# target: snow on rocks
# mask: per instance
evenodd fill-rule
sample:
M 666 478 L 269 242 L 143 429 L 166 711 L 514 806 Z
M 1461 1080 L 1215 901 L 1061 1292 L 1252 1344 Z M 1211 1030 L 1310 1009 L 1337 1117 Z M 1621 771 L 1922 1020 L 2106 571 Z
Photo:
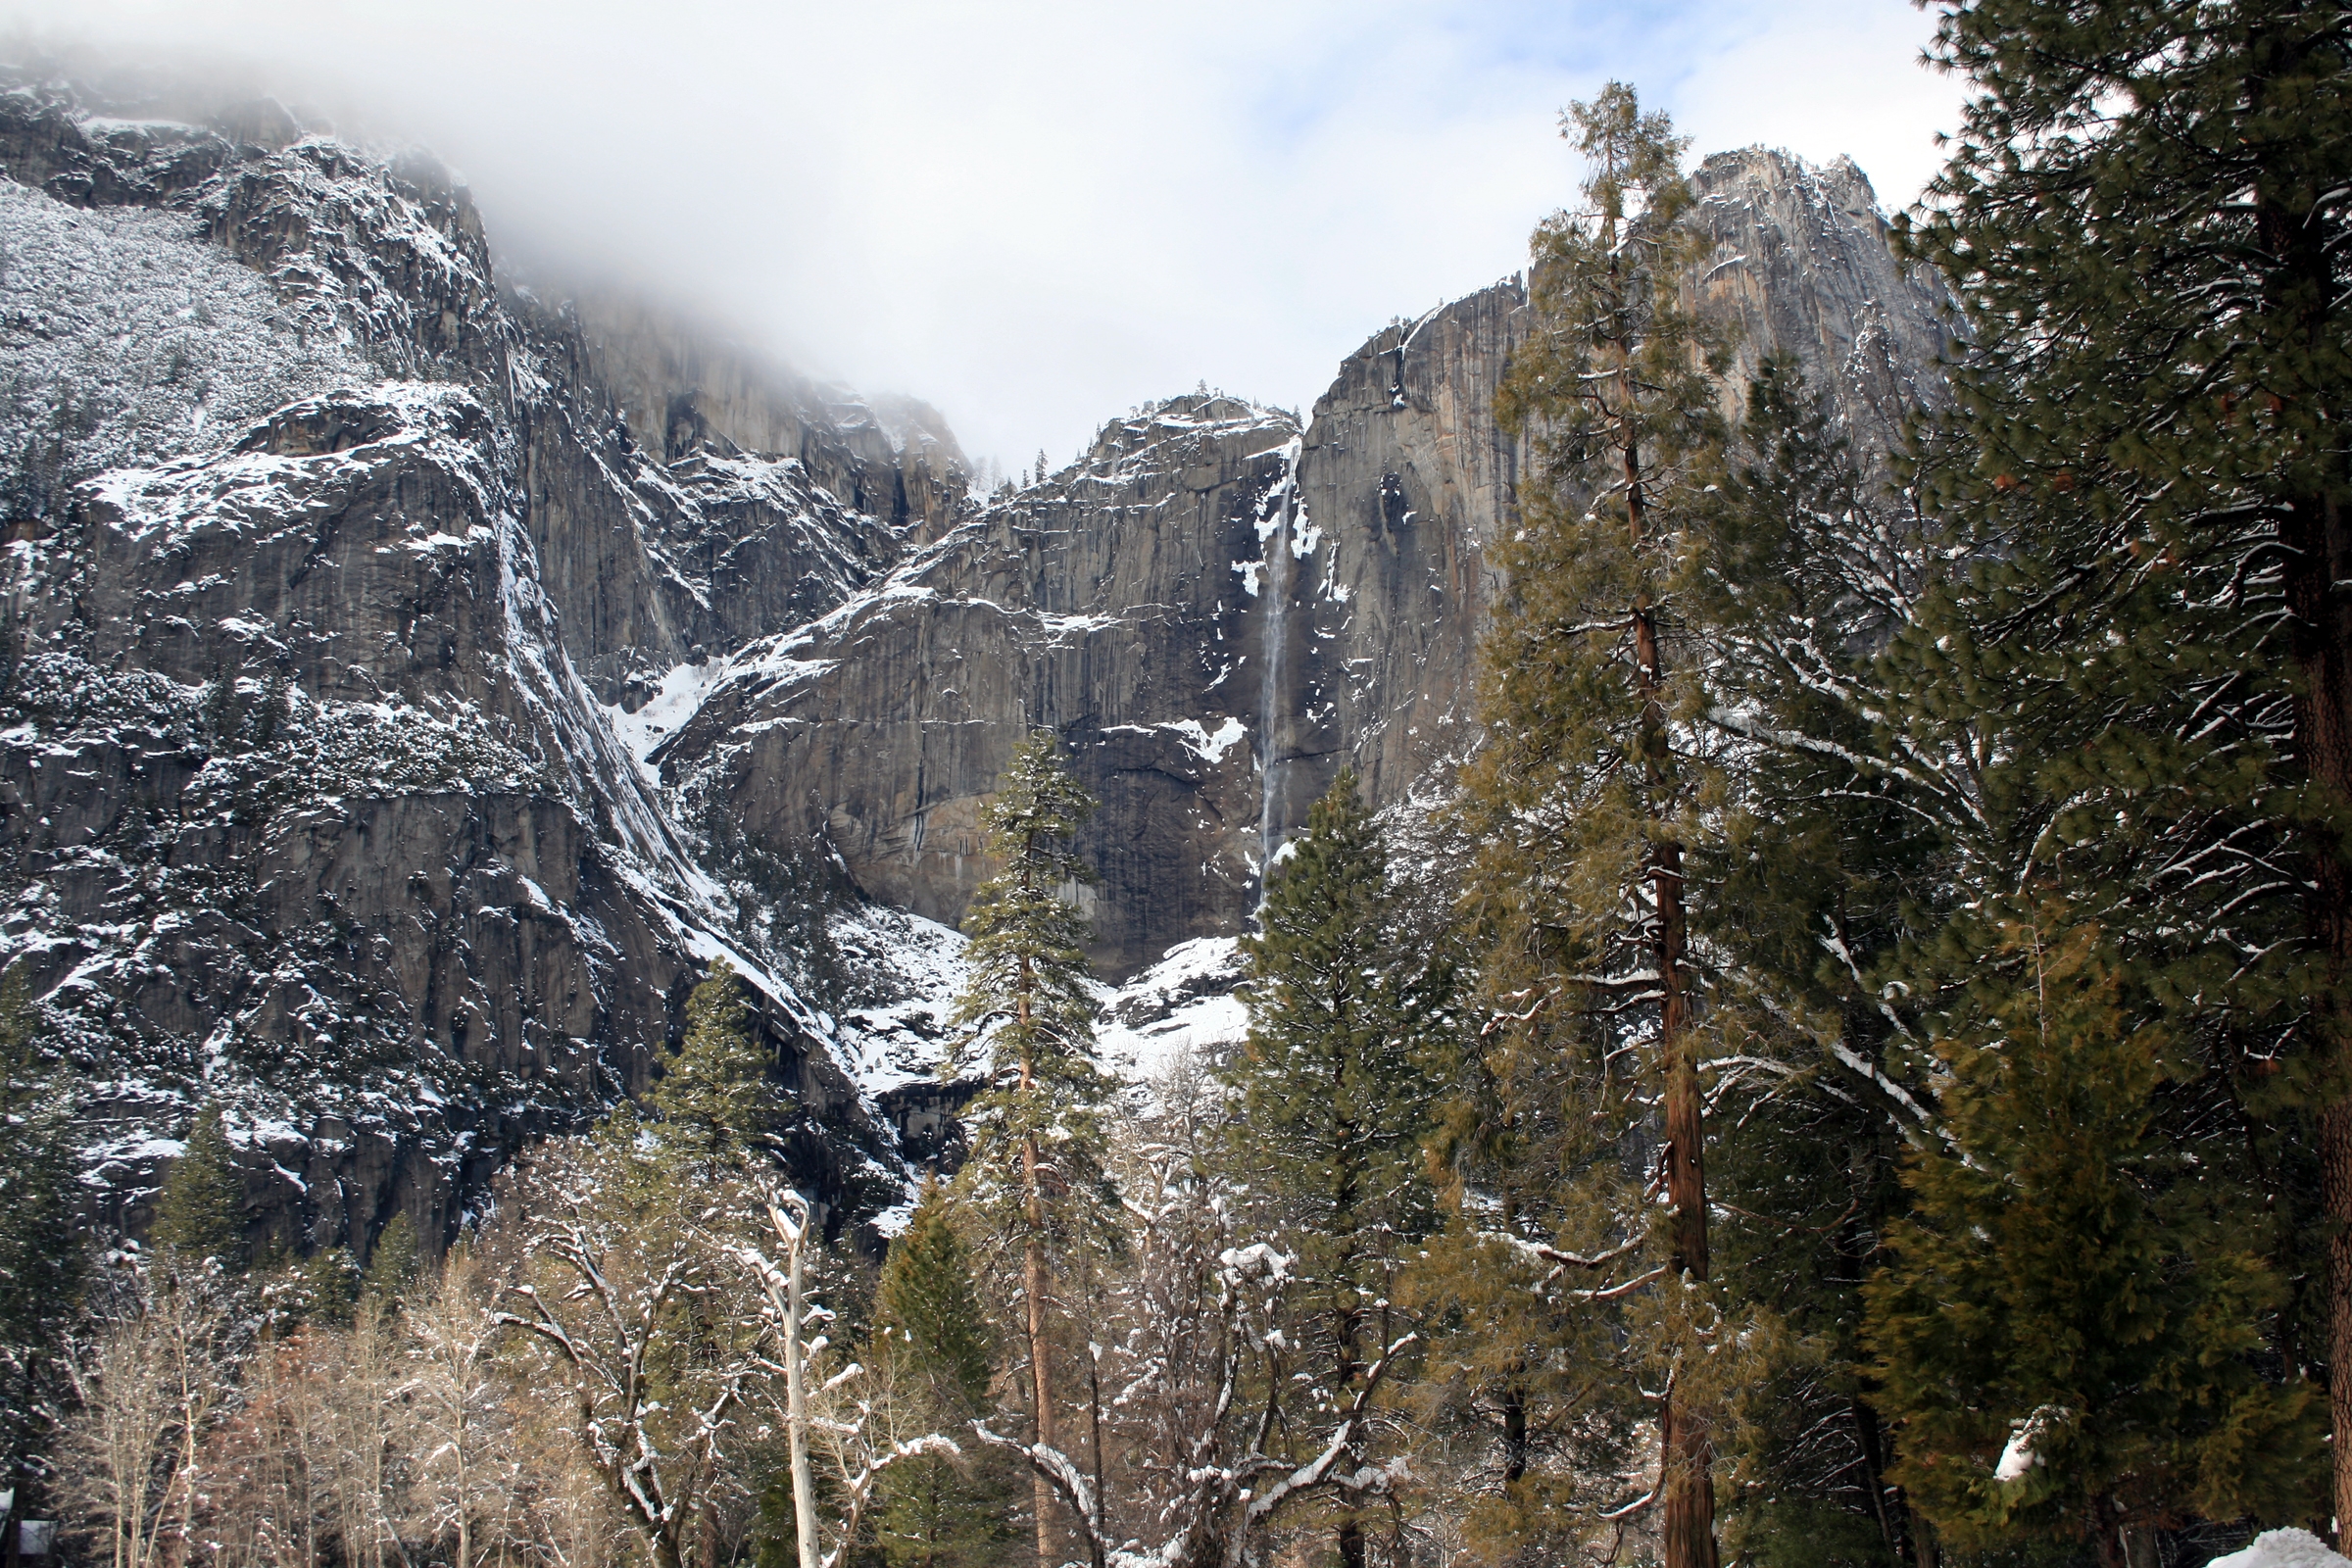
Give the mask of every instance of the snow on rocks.
M 1179 944 L 1122 987 L 1102 987 L 1097 1039 L 1105 1063 L 1132 1080 L 1148 1082 L 1159 1078 L 1179 1057 L 1188 1054 L 1200 1060 L 1219 1060 L 1245 1038 L 1248 1028 L 1247 1008 L 1236 992 L 1243 975 L 1242 959 L 1235 937 L 1209 937 Z
M 2292 1527 L 2264 1532 L 2241 1550 L 2212 1559 L 2206 1568 L 2352 1568 L 2352 1561 L 2332 1550 L 2309 1531 Z
M 914 1086 L 939 1083 L 955 1037 L 954 1005 L 966 974 L 961 934 L 940 923 L 878 906 L 858 906 L 834 917 L 829 929 L 840 952 L 856 1001 L 840 1014 L 837 1052 L 844 1069 L 870 1100 Z
M 659 773 L 650 760 L 651 753 L 694 715 L 707 695 L 732 671 L 727 661 L 710 658 L 699 663 L 687 662 L 672 666 L 652 683 L 653 695 L 634 713 L 617 704 L 603 707 L 615 734 L 650 784 L 659 786 Z
M 219 449 L 278 406 L 341 386 L 373 383 L 382 373 L 371 358 L 281 300 L 271 284 L 203 238 L 202 224 L 185 214 L 135 208 L 78 209 L 20 185 L 0 180 L 0 448 L 24 456 L 23 468 L 4 481 L 14 487 L 66 485 L 106 469 Z

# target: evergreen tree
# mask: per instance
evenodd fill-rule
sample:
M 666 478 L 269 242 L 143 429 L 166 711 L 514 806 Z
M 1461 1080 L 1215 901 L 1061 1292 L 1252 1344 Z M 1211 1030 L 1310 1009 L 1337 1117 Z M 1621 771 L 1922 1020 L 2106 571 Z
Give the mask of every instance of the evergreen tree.
M 2065 498 L 1954 485 L 1952 467 L 1975 460 L 1966 432 L 1933 433 L 1916 464 L 1942 509 L 1927 515 L 1876 492 L 1785 363 L 1758 378 L 1737 463 L 1711 492 L 1695 612 L 1709 642 L 1710 720 L 1747 744 L 1735 758 L 1722 832 L 1693 865 L 1717 896 L 1696 924 L 1725 963 L 1713 1011 L 1744 1029 L 1738 1064 L 1715 1093 L 1743 1135 L 1720 1170 L 1731 1246 L 1750 1288 L 1824 1351 L 1777 1374 L 1777 1393 L 1742 1434 L 1749 1494 L 1766 1500 L 1741 1526 L 1746 1547 L 1766 1553 L 1799 1520 L 1816 1556 L 1838 1509 L 1870 1515 L 1886 1550 L 1932 1555 L 1887 1475 L 1878 1383 L 1902 1357 L 1860 1358 L 1857 1288 L 1905 1198 L 1887 1179 L 1904 1139 L 1954 1136 L 1931 1088 L 1950 1073 L 1925 1047 L 1999 1030 L 1979 980 L 2016 965 L 2008 933 L 2052 899 L 2067 900 L 2128 958 L 2132 1028 L 2186 1042 L 2140 1108 L 2184 1156 L 2201 1203 L 2238 1211 L 2248 1247 L 2287 1258 L 2293 1204 L 2273 1205 L 2276 1137 L 2250 1121 L 2231 1073 L 2281 1015 L 2281 903 L 2247 853 L 2276 836 L 2263 822 L 2264 703 L 2230 665 L 2238 615 L 2216 572 L 2192 566 L 2082 593 L 2079 518 Z M 2196 1207 L 2155 1206 L 2146 1224 L 2181 1230 L 2152 1249 L 2193 1259 Z M 1989 1526 L 1957 1513 L 1948 1489 L 1919 1498 L 1927 1516 L 1983 1544 Z M 2046 1298 L 2013 1304 L 2012 1335 L 2066 1340 L 2070 1321 L 2031 1316 Z M 2292 1326 L 2255 1294 L 2222 1297 L 2247 1311 L 2246 1334 Z M 2185 1518 L 2196 1506 L 2184 1489 L 2138 1511 Z M 1911 1424 L 1896 1477 L 1928 1475 L 1907 1457 L 1927 1429 Z M 1822 1441 L 1838 1414 L 1851 1442 Z
M 888 1370 L 888 1385 L 908 1409 L 912 1425 L 955 1434 L 986 1411 L 992 1372 L 992 1338 L 965 1250 L 952 1223 L 945 1196 L 929 1178 L 906 1231 L 893 1243 L 877 1286 L 870 1360 Z M 877 1544 L 893 1568 L 978 1568 L 999 1558 L 1009 1538 L 1010 1487 L 999 1454 L 990 1449 L 958 1461 L 931 1453 L 898 1461 L 881 1479 L 877 1515 Z
M 1887 1411 L 1904 1431 L 1898 1478 L 1958 1546 L 1981 1549 L 2026 1536 L 2090 1542 L 2106 1568 L 2147 1559 L 2125 1542 L 2189 1510 L 2210 1519 L 2316 1517 L 2326 1495 L 2325 1444 L 2314 1390 L 2266 1378 L 2261 1318 L 2284 1298 L 2282 1282 L 2254 1250 L 2228 1188 L 2202 1181 L 2194 1158 L 2151 1111 L 2169 1082 L 2198 1071 L 2131 991 L 2132 968 L 2117 964 L 2106 934 L 2052 906 L 2037 922 L 2009 925 L 1999 960 L 1975 976 L 1977 1032 L 1943 1040 L 1949 1145 L 1922 1142 L 1905 1176 L 1916 1205 L 1891 1234 L 1892 1264 L 1870 1284 L 1870 1329 Z
M 245 1216 L 246 1183 L 224 1132 L 222 1108 L 210 1104 L 198 1113 L 180 1155 L 173 1161 L 163 1185 L 148 1241 L 181 1266 L 210 1261 L 228 1274 L 242 1274 L 249 1260 Z
M 1401 922 L 1392 907 L 1385 847 L 1351 771 L 1344 771 L 1320 801 L 1267 889 L 1256 935 L 1246 939 L 1250 1025 L 1247 1043 L 1225 1075 L 1238 1102 L 1230 1158 L 1268 1236 L 1298 1262 L 1302 1313 L 1289 1363 L 1277 1377 L 1286 1432 L 1303 1461 L 1322 1449 L 1355 1403 L 1369 1368 L 1401 1333 L 1395 1306 L 1396 1275 L 1412 1246 L 1434 1229 L 1434 1202 L 1420 1172 L 1420 1137 L 1427 1122 L 1418 1036 L 1444 978 L 1397 939 Z M 1343 1509 L 1335 1543 L 1342 1568 L 1363 1568 L 1367 1547 L 1359 1519 Z M 1360 1439 L 1351 1446 L 1343 1468 L 1352 1475 L 1371 1457 Z
M 1859 1346 L 1862 1282 L 1880 1262 L 1880 1236 L 1905 1204 L 1896 1160 L 1932 1099 L 1913 988 L 1889 984 L 1904 947 L 1931 933 L 1960 877 L 1954 851 L 1978 808 L 1941 765 L 1953 750 L 1934 728 L 1891 729 L 1933 686 L 1881 656 L 1944 585 L 1930 525 L 1885 473 L 1849 448 L 1791 360 L 1774 356 L 1759 366 L 1729 461 L 1706 492 L 1689 597 L 1705 645 L 1710 721 L 1731 741 L 1718 831 L 1693 849 L 1694 933 L 1722 958 L 1710 1009 L 1737 1046 L 1714 1090 L 1716 1113 L 1741 1133 L 1711 1151 L 1710 1184 L 1720 1200 L 1717 1255 L 1747 1300 L 1766 1301 L 1807 1353 L 1772 1370 L 1738 1424 L 1739 1504 L 1727 1527 L 1743 1561 L 1867 1563 L 1911 1557 L 1920 1547 L 1901 1490 L 1886 1483 L 1889 1439 Z
M 380 1313 L 399 1310 L 422 1276 L 422 1263 L 416 1231 L 405 1209 L 394 1214 L 377 1236 L 369 1253 L 361 1288 L 361 1298 Z
M 978 1410 L 985 1400 L 992 1374 L 991 1336 L 964 1248 L 951 1221 L 946 1197 L 934 1178 L 927 1177 L 906 1231 L 893 1242 L 876 1287 L 873 1333 L 877 1344 L 946 1408 Z
M 1094 1003 L 1088 991 L 1087 920 L 1061 891 L 1093 875 L 1069 842 L 1096 806 L 1061 766 L 1054 733 L 1040 728 L 1018 748 L 982 815 L 989 853 L 1004 868 L 975 892 L 965 922 L 969 972 L 956 1016 L 970 1030 L 962 1055 L 984 1053 L 984 1088 L 966 1111 L 973 1149 L 957 1180 L 963 1203 L 994 1239 L 1020 1254 L 1020 1291 L 1036 1444 L 1054 1449 L 1058 1437 L 1053 1372 L 1057 1257 L 1090 1242 L 1112 1205 L 1102 1168 L 1105 1140 L 1101 1111 L 1108 1085 L 1093 1054 Z M 1053 1487 L 1041 1473 L 1033 1487 L 1040 1568 L 1054 1563 Z
M 2201 1181 L 2242 1181 L 2250 1164 L 2292 1200 L 2298 1171 L 2311 1171 L 2326 1210 L 2328 1284 L 2309 1336 L 2295 1310 L 2276 1320 L 2281 1359 L 2328 1364 L 2337 1517 L 2352 1512 L 2352 463 L 2340 431 L 2352 391 L 2352 189 L 2341 176 L 2352 123 L 2352 33 L 2341 6 L 2283 0 L 2054 8 L 2018 0 L 1973 0 L 1943 10 L 1934 54 L 1973 85 L 1952 160 L 1908 242 L 1955 280 L 1976 345 L 1958 376 L 1960 451 L 1923 469 L 1930 500 L 1979 561 L 1977 605 L 1943 635 L 1950 688 L 1985 712 L 2025 712 L 2031 767 L 2014 745 L 1989 744 L 1985 805 L 2009 829 L 2008 869 L 2028 874 L 2024 902 L 1996 911 L 1957 948 L 1984 955 L 2041 900 L 2060 895 L 2102 925 L 2137 974 L 2128 993 L 2208 1063 L 2208 1074 L 2168 1089 L 2165 1104 L 2200 1099 L 2251 1130 L 2244 1139 L 2200 1141 Z M 2270 1228 L 2293 1202 L 2248 1204 L 2246 1224 Z M 2307 1088 L 2315 1128 L 2277 1090 Z M 2251 1147 L 2230 1171 L 2227 1141 Z
M 686 1031 L 677 1054 L 668 1058 L 648 1099 L 656 1119 L 654 1135 L 663 1149 L 700 1166 L 748 1157 L 769 1150 L 781 1123 L 779 1097 L 768 1076 L 771 1057 L 744 985 L 731 964 L 721 958 L 688 997 Z
M 60 1352 L 79 1304 L 85 1250 L 75 1216 L 77 1164 L 72 1130 L 77 1090 L 69 1073 L 43 1059 L 38 1016 L 31 1004 L 25 973 L 20 965 L 0 978 L 0 1489 L 13 1489 L 13 1509 L 0 1511 L 0 1527 L 13 1532 L 43 1480 L 68 1382 Z
M 253 1273 L 262 1322 L 270 1338 L 285 1338 L 308 1324 L 343 1330 L 351 1326 L 364 1282 L 356 1258 L 346 1247 L 323 1247 L 305 1254 L 295 1254 L 273 1245 L 255 1263 Z
M 1665 1270 L 1683 1292 L 1710 1276 L 1686 858 L 1713 774 L 1687 617 L 1688 531 L 1702 473 L 1725 438 L 1718 398 L 1722 345 L 1680 299 L 1681 280 L 1700 242 L 1688 219 L 1693 200 L 1667 117 L 1642 112 L 1632 88 L 1613 82 L 1591 103 L 1570 106 L 1566 131 L 1590 161 L 1582 211 L 1552 218 L 1536 233 L 1535 328 L 1506 377 L 1497 412 L 1536 446 L 1539 478 L 1523 492 L 1524 525 L 1500 552 L 1508 579 L 1483 649 L 1485 748 L 1463 776 L 1465 825 L 1482 846 L 1468 903 L 1495 1021 L 1494 1050 L 1510 1034 L 1597 1067 L 1575 1091 L 1594 1096 L 1589 1113 L 1631 1122 L 1587 1157 L 1617 1158 L 1621 1139 L 1644 1137 L 1651 1103 L 1662 1107 Z M 1659 1420 L 1665 1457 L 1659 1508 L 1667 1568 L 1714 1568 L 1713 1487 L 1708 1413 L 1692 1381 L 1669 1381 Z M 1613 1200 L 1630 1234 L 1648 1235 L 1646 1206 L 1622 1192 Z M 1637 1093 L 1624 1074 L 1628 1057 L 1644 1061 L 1647 1087 Z M 1661 1331 L 1680 1333 L 1682 1306 L 1661 1304 Z

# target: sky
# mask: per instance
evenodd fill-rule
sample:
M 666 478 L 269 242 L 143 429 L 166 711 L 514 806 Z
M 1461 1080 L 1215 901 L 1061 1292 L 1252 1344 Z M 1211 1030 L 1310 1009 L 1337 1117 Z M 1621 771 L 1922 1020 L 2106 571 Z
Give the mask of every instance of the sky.
M 1072 458 L 1104 420 L 1200 383 L 1305 413 L 1348 354 L 1375 330 L 1519 270 L 1534 223 L 1573 198 L 1577 162 L 1556 131 L 1561 105 L 1624 78 L 1692 138 L 1692 155 L 1762 142 L 1816 161 L 1852 155 L 1890 210 L 1911 202 L 1938 165 L 1936 132 L 1956 127 L 1962 88 L 1917 64 L 1934 18 L 1899 0 L 0 0 L 0 29 L 20 45 L 81 44 L 222 72 L 357 131 L 424 143 L 468 179 L 509 274 L 541 284 L 620 278 L 818 376 L 922 398 L 942 411 L 968 453 L 1008 469 Z

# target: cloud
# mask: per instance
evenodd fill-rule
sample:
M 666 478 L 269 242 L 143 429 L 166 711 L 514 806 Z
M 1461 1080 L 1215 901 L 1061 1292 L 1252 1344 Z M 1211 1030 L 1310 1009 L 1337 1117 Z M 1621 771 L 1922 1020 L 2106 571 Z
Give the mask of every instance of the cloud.
M 0 20 L 177 59 L 232 60 L 280 96 L 431 146 L 466 173 L 513 265 L 531 272 L 622 272 L 828 376 L 937 403 L 973 452 L 1018 466 L 1039 448 L 1065 459 L 1108 416 L 1199 381 L 1302 410 L 1370 331 L 1517 270 L 1533 223 L 1570 196 L 1576 170 L 1555 129 L 1559 106 L 1613 75 L 1638 82 L 1708 149 L 1762 140 L 1819 159 L 1850 151 L 1898 203 L 1934 170 L 1932 130 L 1952 121 L 1957 89 L 1912 66 L 1931 21 L 1894 0 L 1603 5 L 1584 0 L 1196 0 L 1183 6 L 869 0 L 858 5 L 695 0 L 660 9 L 601 0 L 12 0 Z

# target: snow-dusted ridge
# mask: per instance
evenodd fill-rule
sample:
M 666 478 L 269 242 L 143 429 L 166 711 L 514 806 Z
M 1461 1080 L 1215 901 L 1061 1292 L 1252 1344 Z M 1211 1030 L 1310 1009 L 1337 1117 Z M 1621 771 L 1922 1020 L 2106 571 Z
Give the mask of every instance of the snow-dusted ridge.
M 1161 1075 L 1180 1055 L 1189 1054 L 1204 1062 L 1220 1061 L 1240 1045 L 1249 1031 L 1247 1007 L 1236 992 L 1243 978 L 1243 961 L 1234 937 L 1211 937 L 1181 943 L 1124 985 L 1101 987 L 1098 1043 L 1105 1062 L 1130 1080 L 1147 1084 Z
M 434 166 L 274 127 L 258 144 L 212 127 L 93 115 L 65 87 L 0 89 L 15 183 L 0 178 L 0 432 L 25 460 L 12 480 L 6 569 L 24 643 L 0 697 L 0 858 L 18 874 L 0 917 L 0 962 L 25 963 L 51 1027 L 89 1084 L 87 1168 L 96 1207 L 128 1219 L 198 1104 L 216 1102 L 246 1160 L 257 1232 L 283 1244 L 367 1243 L 397 1208 L 445 1235 L 519 1142 L 593 1114 L 646 1075 L 696 974 L 721 956 L 750 978 L 811 1126 L 804 1183 L 833 1209 L 888 1207 L 906 1174 L 837 1022 L 739 929 L 747 911 L 706 866 L 642 760 L 723 660 L 678 660 L 653 704 L 600 702 L 616 637 L 681 655 L 772 567 L 793 572 L 781 602 L 827 609 L 899 549 L 888 522 L 851 513 L 797 455 L 742 453 L 713 435 L 693 452 L 652 460 L 577 378 L 582 356 L 560 316 L 497 290 L 470 201 Z M 940 447 L 910 414 L 882 445 Z M 855 467 L 818 430 L 808 452 Z

